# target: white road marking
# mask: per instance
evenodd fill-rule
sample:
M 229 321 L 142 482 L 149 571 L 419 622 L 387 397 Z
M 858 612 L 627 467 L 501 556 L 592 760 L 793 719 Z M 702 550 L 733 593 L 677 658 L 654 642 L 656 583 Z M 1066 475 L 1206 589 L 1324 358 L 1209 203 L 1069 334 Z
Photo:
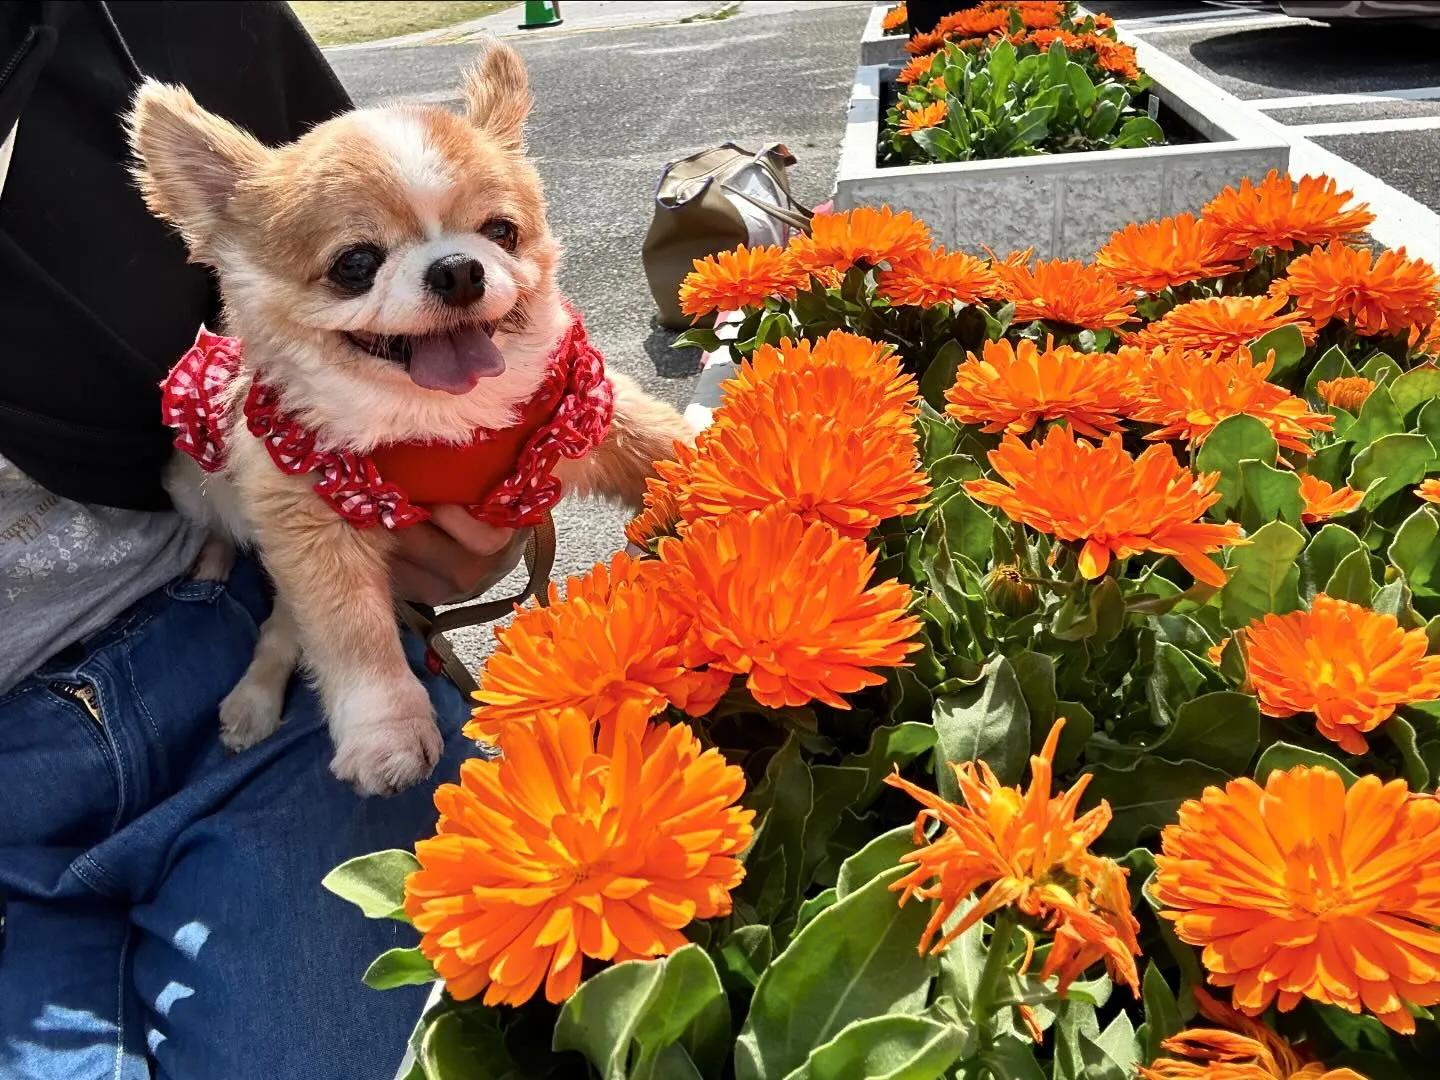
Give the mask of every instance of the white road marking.
M 1261 99 L 1246 99 L 1246 104 L 1266 112 L 1337 105 L 1410 101 L 1440 100 L 1440 86 L 1389 89 L 1349 93 L 1323 93 Z
M 1289 25 L 1314 25 L 1304 20 L 1299 20 L 1281 15 L 1259 16 L 1249 17 L 1241 15 L 1227 18 L 1204 18 L 1176 24 L 1160 24 L 1153 22 L 1134 23 L 1117 19 L 1117 27 L 1146 38 L 1162 34 L 1180 33 L 1195 30 L 1220 30 L 1277 27 Z
M 1351 121 L 1290 125 L 1290 129 L 1308 138 L 1436 129 L 1440 127 L 1440 116 L 1410 117 L 1370 119 Z

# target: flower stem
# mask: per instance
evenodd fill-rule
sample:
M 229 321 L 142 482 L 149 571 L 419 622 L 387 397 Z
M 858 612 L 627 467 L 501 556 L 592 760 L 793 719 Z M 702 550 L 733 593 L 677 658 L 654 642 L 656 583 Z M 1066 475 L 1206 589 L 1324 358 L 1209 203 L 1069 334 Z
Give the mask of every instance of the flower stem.
M 1002 979 L 1010 973 L 1008 958 L 1010 947 L 1017 925 L 1014 917 L 1008 909 L 1004 909 L 997 915 L 986 959 L 971 1006 L 972 1018 L 975 1024 L 981 1048 L 987 1046 L 993 1035 L 992 1014 L 995 1010 L 995 1002 L 1000 995 Z

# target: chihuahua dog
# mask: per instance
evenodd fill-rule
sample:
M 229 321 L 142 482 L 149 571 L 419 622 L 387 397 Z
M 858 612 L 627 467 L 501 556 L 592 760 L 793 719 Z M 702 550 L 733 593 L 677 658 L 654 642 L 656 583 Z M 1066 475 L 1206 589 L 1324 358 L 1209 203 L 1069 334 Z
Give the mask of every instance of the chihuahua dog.
M 396 540 L 389 527 L 355 527 L 322 495 L 315 471 L 290 472 L 246 419 L 255 389 L 320 445 L 362 455 L 393 444 L 468 444 L 479 430 L 500 431 L 512 425 L 541 388 L 552 355 L 575 322 L 555 283 L 560 250 L 548 226 L 540 176 L 525 155 L 522 130 L 531 103 L 524 66 L 515 51 L 495 45 L 465 79 L 463 114 L 419 105 L 358 109 L 319 125 L 293 144 L 273 149 L 204 109 L 182 88 L 148 82 L 138 90 L 129 126 L 138 183 L 151 211 L 180 230 L 193 260 L 214 268 L 223 295 L 225 331 L 239 341 L 232 374 L 208 413 L 225 455 L 206 466 L 178 453 L 166 481 L 181 512 L 211 527 L 224 546 L 207 548 L 197 573 L 224 577 L 235 544 L 255 546 L 276 587 L 276 601 L 248 670 L 221 707 L 222 740 L 237 752 L 270 734 L 279 725 L 285 683 L 301 663 L 314 681 L 334 741 L 333 773 L 365 794 L 392 794 L 430 775 L 443 747 L 428 695 L 402 654 L 387 563 Z M 651 464 L 694 435 L 680 414 L 612 371 L 605 392 L 609 432 L 588 451 L 553 466 L 564 492 L 609 496 L 639 507 Z

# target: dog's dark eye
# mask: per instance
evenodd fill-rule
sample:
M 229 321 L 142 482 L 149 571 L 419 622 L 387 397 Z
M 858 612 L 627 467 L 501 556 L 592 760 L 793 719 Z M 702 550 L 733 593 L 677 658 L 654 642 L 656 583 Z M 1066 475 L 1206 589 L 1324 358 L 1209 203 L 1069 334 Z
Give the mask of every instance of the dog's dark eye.
M 367 291 L 372 285 L 383 260 L 383 253 L 371 246 L 358 246 L 344 250 L 333 262 L 328 275 L 332 281 L 344 288 L 357 293 Z
M 518 243 L 518 232 L 515 225 L 511 222 L 503 219 L 495 219 L 488 222 L 481 228 L 480 233 L 485 237 L 508 251 L 514 251 Z

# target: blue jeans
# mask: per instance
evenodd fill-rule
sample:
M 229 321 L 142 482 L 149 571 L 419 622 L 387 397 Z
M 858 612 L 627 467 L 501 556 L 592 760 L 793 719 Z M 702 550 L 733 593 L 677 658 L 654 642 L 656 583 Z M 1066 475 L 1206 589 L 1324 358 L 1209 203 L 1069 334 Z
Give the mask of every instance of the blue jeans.
M 408 846 L 434 828 L 433 784 L 454 778 L 471 745 L 458 734 L 469 709 L 450 682 L 424 672 L 422 643 L 407 633 L 407 655 L 429 690 L 447 739 L 446 754 L 430 783 L 389 799 L 363 799 L 328 773 L 331 745 L 313 693 L 296 678 L 279 732 L 239 755 L 228 755 L 218 740 L 218 704 L 244 671 L 271 601 L 255 563 L 242 561 L 227 584 L 180 580 L 146 598 L 81 647 L 51 662 L 0 698 L 0 892 L 9 922 L 0 955 L 0 1080 L 362 1080 L 392 1077 L 426 997 L 424 987 L 375 992 L 359 981 L 370 959 L 389 947 L 414 945 L 415 932 L 396 921 L 373 921 L 320 887 L 321 878 L 336 864 L 365 851 Z

